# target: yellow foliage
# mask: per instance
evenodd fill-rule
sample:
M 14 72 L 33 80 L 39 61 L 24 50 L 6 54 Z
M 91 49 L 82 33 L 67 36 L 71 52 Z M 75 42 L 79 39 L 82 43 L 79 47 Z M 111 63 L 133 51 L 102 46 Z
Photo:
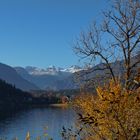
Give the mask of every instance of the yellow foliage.
M 122 86 L 119 81 L 115 83 L 111 80 L 109 84 L 105 84 L 102 88 L 101 86 L 97 88 L 97 95 L 86 94 L 80 96 L 75 99 L 74 104 L 76 111 L 80 116 L 78 123 L 79 123 L 79 126 L 83 128 L 82 131 L 83 135 L 81 136 L 86 140 L 100 140 L 104 139 L 111 140 L 131 140 L 140 139 L 140 89 L 134 90 L 136 91 L 131 91 L 125 90 Z

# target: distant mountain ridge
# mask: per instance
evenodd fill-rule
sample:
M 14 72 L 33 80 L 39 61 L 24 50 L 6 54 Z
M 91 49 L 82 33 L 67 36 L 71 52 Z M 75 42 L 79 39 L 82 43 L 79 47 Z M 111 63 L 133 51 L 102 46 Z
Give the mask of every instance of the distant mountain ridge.
M 2 79 L 11 84 L 16 86 L 16 87 L 26 91 L 33 90 L 43 89 L 44 90 L 57 90 L 70 89 L 74 89 L 79 88 L 81 81 L 80 82 L 80 83 L 77 83 L 77 74 L 81 74 L 86 73 L 89 71 L 91 71 L 99 67 L 102 68 L 104 64 L 99 64 L 93 67 L 91 67 L 88 69 L 79 67 L 79 66 L 74 65 L 68 68 L 56 68 L 55 66 L 51 66 L 45 69 L 38 68 L 36 67 L 28 66 L 24 68 L 22 67 L 14 67 L 14 68 L 4 64 L 0 63 L 0 79 Z M 112 62 L 112 66 L 115 71 L 116 75 L 121 74 L 123 71 L 122 61 L 117 61 L 113 63 Z M 92 78 L 96 80 L 97 75 L 98 76 L 100 76 L 104 77 L 108 71 L 99 71 L 99 70 L 92 73 L 91 73 L 86 77 L 94 77 Z
M 73 73 L 83 70 L 82 68 L 76 65 L 72 65 L 71 67 L 67 68 L 62 68 L 58 67 L 58 68 L 54 66 L 50 66 L 45 69 L 36 67 L 28 66 L 24 68 L 29 74 L 34 75 L 56 75 L 60 73 L 60 72 L 67 73 Z
M 25 79 L 17 73 L 15 69 L 10 66 L 9 66 L 5 64 L 0 63 L 0 79 L 5 80 L 6 82 L 15 86 L 18 88 L 23 89 L 21 90 L 28 91 L 33 89 L 37 89 L 35 90 L 39 89 L 37 86 L 32 83 L 31 83 L 27 80 Z
M 34 90 L 38 89 L 47 90 L 56 90 L 75 89 L 80 87 L 80 85 L 84 83 L 84 79 L 86 81 L 91 78 L 93 82 L 98 83 L 104 82 L 104 79 L 111 78 L 109 70 L 101 70 L 106 67 L 104 63 L 101 63 L 95 66 L 91 66 L 88 68 L 84 68 L 74 65 L 68 68 L 63 68 L 52 66 L 48 67 L 44 69 L 36 67 L 28 66 L 24 68 L 22 67 L 15 67 L 13 68 L 7 65 L 0 63 L 0 79 L 2 79 L 9 83 L 14 85 L 18 88 L 25 90 Z M 117 61 L 110 63 L 111 68 L 112 68 L 115 75 L 116 76 L 118 76 L 122 78 L 124 75 L 125 70 L 124 66 L 124 62 L 122 59 L 121 61 Z M 140 55 L 138 55 L 132 58 L 132 63 L 138 60 Z M 78 78 L 82 76 L 85 78 Z M 137 66 L 140 67 L 140 65 Z
M 109 71 L 107 70 L 101 71 L 103 70 L 95 70 L 104 68 L 105 64 L 101 63 L 93 67 L 91 66 L 88 68 L 82 68 L 78 66 L 75 65 L 68 68 L 57 68 L 54 66 L 49 67 L 45 69 L 41 69 L 36 67 L 33 67 L 29 66 L 24 68 L 22 67 L 15 67 L 15 69 L 19 75 L 20 75 L 30 82 L 35 84 L 36 85 L 41 89 L 46 90 L 56 90 L 71 89 L 75 89 L 80 87 L 81 86 L 79 85 L 84 83 L 84 80 L 90 79 L 94 79 L 95 82 L 99 82 L 100 81 L 96 80 L 100 78 L 100 80 L 108 75 Z M 117 61 L 113 63 L 111 63 L 111 68 L 112 66 L 115 75 L 119 75 L 121 76 L 124 71 L 123 62 L 121 61 Z M 86 75 L 86 79 L 84 79 L 79 78 L 86 74 L 84 73 L 89 73 Z M 79 75 L 80 77 L 77 76 Z
M 20 75 L 32 83 L 33 83 L 39 87 L 39 88 L 47 90 L 54 90 L 67 89 L 71 89 L 76 88 L 74 82 L 73 78 L 73 74 L 76 72 L 79 72 L 83 70 L 81 67 L 74 65 L 70 67 L 65 69 L 63 68 L 56 68 L 55 66 L 51 66 L 45 69 L 42 69 L 35 67 L 28 66 L 24 68 L 22 67 L 15 67 L 15 69 L 19 75 Z

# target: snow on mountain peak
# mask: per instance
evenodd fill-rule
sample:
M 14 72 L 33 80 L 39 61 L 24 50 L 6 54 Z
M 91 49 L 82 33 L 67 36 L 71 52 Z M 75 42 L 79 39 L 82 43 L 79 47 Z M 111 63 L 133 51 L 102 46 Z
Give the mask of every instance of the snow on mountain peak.
M 63 69 L 63 71 L 71 73 L 73 73 L 83 70 L 82 68 L 76 65 L 72 65 L 72 66 L 66 69 Z
M 58 75 L 60 72 L 73 73 L 77 72 L 82 70 L 82 68 L 76 65 L 72 65 L 71 67 L 67 68 L 62 68 L 58 67 L 58 68 L 52 65 L 46 68 L 45 69 L 36 67 L 28 66 L 25 68 L 29 74 L 34 75 Z

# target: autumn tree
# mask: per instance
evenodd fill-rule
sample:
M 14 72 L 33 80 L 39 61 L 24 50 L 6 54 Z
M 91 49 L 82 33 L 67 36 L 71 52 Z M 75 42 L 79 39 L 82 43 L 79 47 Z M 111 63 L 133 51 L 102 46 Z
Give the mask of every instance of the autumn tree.
M 139 115 L 140 113 L 140 89 L 135 90 L 131 91 L 124 89 L 120 82 L 117 80 L 115 83 L 112 79 L 109 84 L 105 84 L 105 85 L 101 87 L 99 86 L 97 89 L 97 96 L 95 96 L 88 94 L 83 95 L 76 98 L 74 104 L 77 114 L 78 112 L 79 118 L 77 121 L 79 124 L 79 130 L 82 129 L 80 134 L 76 135 L 77 139 L 79 136 L 81 139 L 88 140 L 136 140 L 140 139 L 140 123 L 139 125 L 140 119 Z
M 73 103 L 75 111 L 78 115 L 78 119 L 76 123 L 76 128 L 68 130 L 64 129 L 63 134 L 63 139 L 80 140 L 136 140 L 140 139 L 140 78 L 140 57 L 139 53 L 140 45 L 140 0 L 114 0 L 112 5 L 112 9 L 108 11 L 103 13 L 104 19 L 100 26 L 95 23 L 90 27 L 88 32 L 82 32 L 74 47 L 76 54 L 83 58 L 88 58 L 89 61 L 93 63 L 99 62 L 103 65 L 97 65 L 95 69 L 91 69 L 92 73 L 98 70 L 106 71 L 107 70 L 110 74 L 110 81 L 108 78 L 108 82 L 103 84 L 96 87 L 96 95 L 90 94 L 84 94 L 76 97 Z M 120 61 L 123 66 L 124 70 L 120 78 L 114 71 L 113 66 L 113 62 Z

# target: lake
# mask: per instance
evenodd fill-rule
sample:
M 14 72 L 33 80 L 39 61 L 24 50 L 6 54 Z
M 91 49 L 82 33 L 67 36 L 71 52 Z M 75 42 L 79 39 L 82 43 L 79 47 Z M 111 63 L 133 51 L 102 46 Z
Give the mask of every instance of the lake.
M 5 137 L 6 135 L 7 140 L 11 140 L 16 137 L 18 137 L 19 140 L 24 140 L 27 133 L 29 130 L 31 137 L 31 139 L 35 140 L 35 137 L 39 136 L 43 137 L 43 133 L 46 132 L 47 132 L 49 136 L 53 138 L 53 140 L 61 140 L 61 136 L 60 132 L 61 132 L 63 126 L 70 127 L 74 122 L 74 113 L 72 109 L 65 108 L 61 108 L 49 107 L 47 108 L 35 108 L 28 110 L 21 111 L 13 115 L 12 116 L 0 121 L 0 137 Z M 47 131 L 46 129 L 47 127 Z

